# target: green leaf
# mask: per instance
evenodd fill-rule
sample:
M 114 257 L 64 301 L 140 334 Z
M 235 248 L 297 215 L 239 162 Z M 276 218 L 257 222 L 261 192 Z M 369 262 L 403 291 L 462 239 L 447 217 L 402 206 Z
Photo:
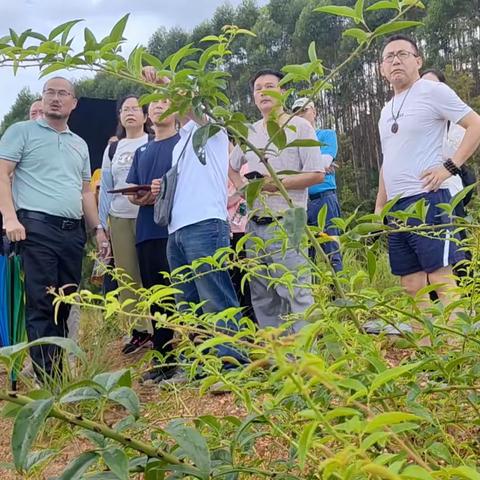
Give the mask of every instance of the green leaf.
M 131 389 L 127 387 L 121 387 L 112 391 L 108 394 L 108 398 L 113 401 L 121 405 L 130 413 L 137 419 L 140 415 L 140 403 L 137 394 Z
M 220 337 L 213 337 L 209 339 L 204 341 L 197 347 L 197 351 L 199 352 L 203 352 L 212 348 L 216 346 L 227 342 L 229 340 L 222 336 L 218 336 Z
M 287 141 L 286 133 L 275 120 L 271 119 L 267 121 L 267 129 L 270 139 L 276 147 L 280 150 L 284 149 L 286 145 Z
M 209 138 L 210 138 L 220 131 L 220 127 L 217 125 L 211 123 L 207 123 L 196 130 L 194 134 L 193 133 L 192 144 L 193 148 L 196 155 L 202 165 L 206 165 L 206 154 L 205 147 Z
M 370 387 L 370 395 L 379 388 L 383 385 L 404 375 L 410 371 L 416 368 L 421 364 L 419 362 L 409 364 L 388 369 L 378 374 L 373 380 Z
M 451 454 L 448 448 L 445 444 L 438 442 L 434 442 L 433 444 L 428 447 L 428 451 L 435 457 L 445 461 L 447 464 L 451 464 L 453 461 Z
M 70 353 L 83 360 L 86 360 L 85 353 L 78 347 L 74 341 L 68 338 L 58 337 L 46 337 L 30 342 L 22 342 L 11 346 L 0 348 L 0 357 L 15 357 L 19 354 L 29 349 L 30 347 L 48 344 L 57 346 L 66 350 L 67 353 Z
M 363 10 L 364 12 L 364 0 L 357 0 L 355 4 L 354 11 L 355 11 L 356 23 L 361 23 L 359 22 L 363 21 L 364 17 Z
M 425 6 L 423 2 L 419 0 L 402 0 L 400 1 L 400 5 L 403 9 L 403 7 L 414 5 L 416 7 L 421 9 L 425 9 Z
M 54 72 L 66 68 L 64 64 L 59 62 L 56 62 L 49 65 L 45 68 L 42 68 L 41 72 L 39 76 L 41 78 Z
M 209 477 L 211 470 L 211 461 L 208 446 L 204 438 L 196 429 L 187 426 L 181 420 L 170 422 L 164 430 L 173 437 L 179 446 L 193 462 L 197 468 L 201 471 L 205 478 Z
M 398 201 L 400 199 L 400 195 L 397 195 L 392 199 L 387 202 L 384 206 L 380 214 L 380 215 L 382 219 L 390 212 L 393 207 Z
M 70 21 L 69 21 L 62 24 L 54 28 L 50 33 L 48 37 L 48 40 L 53 40 L 59 35 L 66 32 L 67 32 L 67 36 L 73 26 L 82 21 L 84 20 L 82 19 L 78 19 Z
M 128 69 L 131 74 L 135 76 L 140 76 L 143 65 L 142 63 L 142 59 L 145 52 L 144 48 L 140 46 L 136 46 L 131 52 L 128 58 L 127 63 Z
M 287 233 L 290 245 L 292 247 L 299 251 L 302 238 L 305 232 L 305 227 L 307 223 L 307 214 L 305 208 L 299 207 L 291 208 L 285 211 L 283 218 L 283 225 Z
M 312 41 L 309 46 L 308 51 L 308 55 L 311 62 L 316 62 L 318 59 L 316 52 L 316 48 L 315 41 Z
M 4 418 L 15 418 L 19 411 L 21 410 L 22 406 L 14 403 L 6 403 L 2 410 L 1 415 Z
M 336 418 L 342 417 L 361 416 L 361 412 L 352 408 L 346 407 L 338 407 L 328 412 L 325 416 L 326 419 L 329 420 Z
M 123 36 L 126 26 L 127 22 L 129 18 L 129 14 L 126 14 L 114 25 L 109 36 L 111 42 L 119 42 L 123 40 Z
M 95 400 L 99 399 L 101 395 L 98 391 L 93 388 L 89 387 L 82 387 L 72 391 L 61 397 L 59 403 L 62 404 L 79 402 L 89 400 Z
M 401 477 L 406 479 L 419 480 L 434 480 L 431 474 L 423 468 L 416 465 L 408 465 L 401 473 Z
M 370 11 L 372 11 L 389 9 L 393 9 L 398 10 L 398 5 L 391 1 L 385 0 L 381 0 L 370 6 L 365 10 Z
M 253 209 L 254 203 L 261 191 L 264 183 L 264 179 L 257 179 L 249 181 L 245 189 L 245 198 L 249 209 Z
M 364 430 L 367 434 L 373 432 L 383 429 L 383 427 L 398 424 L 403 422 L 417 420 L 417 421 L 422 419 L 418 416 L 413 414 L 402 412 L 390 412 L 386 413 L 379 414 L 369 421 L 368 422 Z
M 452 210 L 462 201 L 463 201 L 466 196 L 473 190 L 477 187 L 478 183 L 478 182 L 475 183 L 470 185 L 464 188 L 459 192 L 451 199 L 450 204 L 452 206 Z
M 149 65 L 154 67 L 154 68 L 158 70 L 162 70 L 163 68 L 163 64 L 161 60 L 147 52 L 144 52 L 142 56 L 142 60 Z
M 84 474 L 90 466 L 97 462 L 99 455 L 95 452 L 84 452 L 78 457 L 69 464 L 69 465 L 58 478 L 58 480 L 82 480 Z
M 382 431 L 378 432 L 376 432 L 372 433 L 365 438 L 362 442 L 360 448 L 363 450 L 367 450 L 373 446 L 374 445 L 378 443 L 382 446 L 384 446 L 386 440 L 390 435 L 390 433 Z
M 297 450 L 298 454 L 298 458 L 300 469 L 303 470 L 305 466 L 307 455 L 311 445 L 315 431 L 318 425 L 318 422 L 314 421 L 307 424 L 304 428 L 300 436 L 298 443 L 298 448 Z
M 89 28 L 84 28 L 85 49 L 87 51 L 96 49 L 97 43 L 96 39 L 93 33 Z
M 377 463 L 369 463 L 361 467 L 360 471 L 367 473 L 369 478 L 379 478 L 387 480 L 401 480 L 401 478 L 398 474 L 394 473 L 391 469 Z
M 327 6 L 318 7 L 313 10 L 314 12 L 325 13 L 348 18 L 357 19 L 356 11 L 352 8 L 344 6 L 335 6 L 331 5 Z
M 359 45 L 368 41 L 371 35 L 367 32 L 359 28 L 351 28 L 343 31 L 342 35 L 352 37 L 356 39 L 358 43 Z
M 107 444 L 107 441 L 103 435 L 89 430 L 84 429 L 79 432 L 79 434 L 87 439 L 94 445 L 100 448 L 106 448 Z
M 19 39 L 19 37 L 17 33 L 11 28 L 9 28 L 10 37 L 12 42 L 14 46 L 17 46 Z
M 200 43 L 207 42 L 219 42 L 220 38 L 220 37 L 213 35 L 209 35 L 204 37 L 200 40 Z
M 25 464 L 25 471 L 29 471 L 32 468 L 40 464 L 55 455 L 57 453 L 53 450 L 49 449 L 40 451 L 32 452 L 28 455 Z
M 381 231 L 388 230 L 391 228 L 381 223 L 372 223 L 366 222 L 368 223 L 363 223 L 356 226 L 354 229 L 355 232 L 361 235 L 365 235 L 371 233 Z
M 200 50 L 196 48 L 192 48 L 192 43 L 186 45 L 181 48 L 167 59 L 171 69 L 174 73 L 176 71 L 177 67 L 181 60 L 195 53 Z
M 291 148 L 312 147 L 316 147 L 321 148 L 324 144 L 316 140 L 310 139 L 297 139 L 285 145 L 285 148 Z M 294 173 L 298 173 L 300 172 L 296 172 Z
M 449 468 L 445 468 L 443 471 L 451 476 L 459 476 L 468 480 L 480 480 L 480 474 L 477 470 L 467 466 L 459 466 L 461 467 Z
M 410 28 L 419 26 L 424 24 L 422 22 L 414 21 L 398 21 L 379 26 L 374 30 L 373 35 L 376 37 L 382 36 Z
M 20 471 L 25 469 L 28 454 L 32 445 L 36 438 L 38 432 L 48 417 L 54 402 L 54 398 L 42 400 L 35 400 L 22 407 L 16 417 L 13 429 L 12 438 L 12 451 L 14 459 L 15 467 Z
M 117 387 L 131 387 L 132 383 L 131 376 L 131 371 L 128 369 L 124 369 L 114 372 L 104 373 L 96 375 L 93 379 L 93 381 L 101 386 L 108 392 Z
M 317 216 L 317 225 L 318 227 L 322 232 L 325 228 L 328 210 L 328 208 L 327 204 L 324 204 L 320 209 Z
M 102 452 L 102 456 L 105 463 L 110 470 L 121 480 L 129 480 L 129 468 L 128 459 L 126 455 L 123 451 L 118 448 L 112 447 Z
M 42 34 L 41 34 L 37 32 L 30 31 L 28 35 L 28 37 L 36 39 L 41 41 L 44 42 L 48 41 L 48 38 Z M 0 38 L 0 43 L 2 43 L 1 39 Z

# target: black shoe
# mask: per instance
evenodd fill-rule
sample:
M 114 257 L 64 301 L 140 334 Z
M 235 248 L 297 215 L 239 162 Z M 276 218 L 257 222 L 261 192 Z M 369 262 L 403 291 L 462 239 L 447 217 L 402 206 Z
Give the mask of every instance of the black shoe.
M 140 379 L 140 383 L 147 384 L 158 384 L 163 381 L 168 380 L 175 376 L 178 372 L 178 367 L 174 366 L 156 366 L 144 373 Z
M 138 331 L 134 329 L 132 333 L 132 336 L 130 340 L 122 349 L 122 353 L 126 355 L 130 355 L 135 353 L 139 351 L 143 348 L 151 348 L 153 344 L 152 343 L 152 337 L 151 333 Z

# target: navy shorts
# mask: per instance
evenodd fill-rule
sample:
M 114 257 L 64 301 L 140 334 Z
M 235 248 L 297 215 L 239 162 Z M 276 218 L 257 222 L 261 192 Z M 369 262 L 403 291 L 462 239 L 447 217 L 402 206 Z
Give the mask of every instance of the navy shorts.
M 419 272 L 431 273 L 443 267 L 455 264 L 458 259 L 457 244 L 450 240 L 452 233 L 446 229 L 442 229 L 440 235 L 437 231 L 417 233 L 409 232 L 390 233 L 388 237 L 388 247 L 391 270 L 394 275 L 403 276 Z M 395 204 L 391 211 L 406 210 L 409 206 L 424 198 L 428 207 L 425 222 L 415 218 L 409 218 L 407 222 L 408 226 L 431 225 L 439 225 L 451 223 L 451 218 L 436 205 L 440 203 L 450 203 L 451 195 L 447 189 L 441 189 L 436 192 L 430 192 L 402 198 Z M 390 218 L 389 222 L 392 227 L 394 219 Z M 435 232 L 435 238 L 431 238 Z

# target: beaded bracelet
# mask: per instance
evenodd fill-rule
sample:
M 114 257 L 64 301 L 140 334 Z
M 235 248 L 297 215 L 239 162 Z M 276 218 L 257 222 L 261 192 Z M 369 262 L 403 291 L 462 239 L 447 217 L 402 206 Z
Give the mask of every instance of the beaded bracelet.
M 456 166 L 452 160 L 452 159 L 448 158 L 443 164 L 443 165 L 448 171 L 452 176 L 459 175 L 461 172 L 461 170 Z

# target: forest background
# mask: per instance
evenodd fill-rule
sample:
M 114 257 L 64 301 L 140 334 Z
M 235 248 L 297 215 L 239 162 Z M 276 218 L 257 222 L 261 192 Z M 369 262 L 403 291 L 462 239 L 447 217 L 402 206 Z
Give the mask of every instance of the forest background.
M 228 60 L 227 69 L 231 75 L 229 93 L 233 108 L 244 113 L 253 120 L 258 116 L 250 94 L 248 80 L 258 70 L 264 68 L 280 69 L 285 65 L 307 62 L 307 46 L 313 39 L 326 68 L 331 69 L 340 64 L 355 47 L 355 39 L 341 36 L 345 27 L 345 18 L 327 15 L 315 16 L 310 14 L 314 7 L 329 4 L 330 0 L 271 0 L 264 6 L 258 6 L 255 0 L 245 0 L 236 8 L 226 3 L 218 8 L 211 19 L 198 25 L 191 31 L 176 27 L 168 29 L 161 27 L 152 34 L 147 49 L 162 60 L 187 43 L 198 42 L 205 36 L 218 33 L 223 25 L 231 24 L 254 31 L 256 37 L 243 36 L 233 43 L 233 54 Z M 338 176 L 339 194 L 343 211 L 347 215 L 358 207 L 361 212 L 372 212 L 381 160 L 381 153 L 377 124 L 381 109 L 391 94 L 389 86 L 381 76 L 379 59 L 381 45 L 377 45 L 362 56 L 353 61 L 335 78 L 330 89 L 317 99 L 319 128 L 334 128 L 339 136 Z M 413 32 L 423 53 L 425 67 L 444 70 L 451 87 L 476 110 L 480 112 L 480 0 L 424 0 L 425 10 L 412 10 L 409 15 L 411 20 L 420 20 L 425 24 Z M 114 99 L 128 93 L 143 93 L 140 87 L 104 74 L 98 74 L 93 78 L 76 80 L 78 96 Z M 23 89 L 0 126 L 0 134 L 11 124 L 26 118 L 29 106 L 40 94 Z M 385 21 L 389 11 L 380 11 L 378 15 L 378 23 Z M 354 6 L 355 0 L 345 0 L 336 4 Z M 472 162 L 478 174 L 478 162 Z

